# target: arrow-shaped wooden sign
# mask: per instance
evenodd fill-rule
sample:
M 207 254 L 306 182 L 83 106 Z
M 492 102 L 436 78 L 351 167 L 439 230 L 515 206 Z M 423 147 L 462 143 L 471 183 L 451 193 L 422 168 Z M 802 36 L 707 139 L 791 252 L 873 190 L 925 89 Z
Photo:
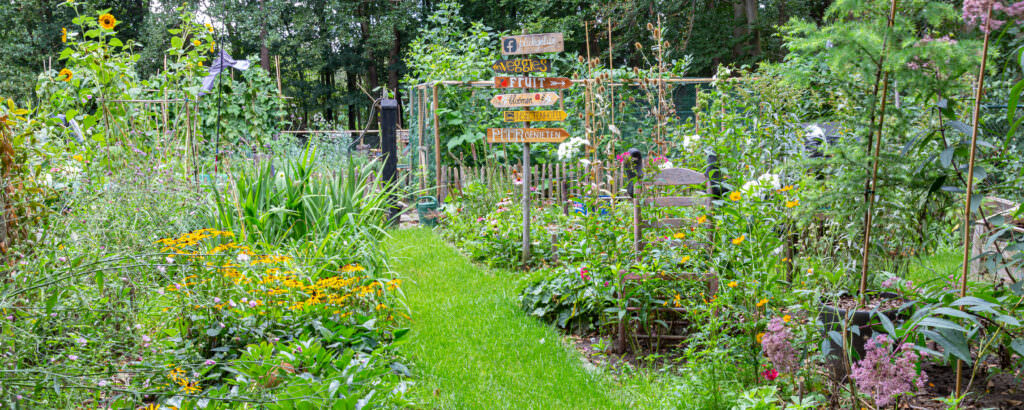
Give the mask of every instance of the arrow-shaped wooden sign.
M 546 78 L 536 77 L 506 77 L 500 76 L 494 78 L 494 88 L 501 88 L 539 89 L 563 89 L 568 88 L 572 85 L 572 81 L 568 78 L 562 77 L 550 77 Z
M 560 143 L 569 137 L 568 131 L 560 128 L 487 128 L 487 138 L 489 143 Z
M 514 55 L 538 53 L 551 52 L 562 52 L 564 49 L 563 33 L 543 33 L 541 34 L 524 35 L 505 37 L 502 38 L 502 55 Z
M 498 108 L 525 107 L 546 106 L 551 105 L 557 102 L 559 98 L 558 94 L 551 92 L 536 92 L 534 93 L 504 94 L 497 95 L 490 100 L 491 105 Z
M 521 59 L 499 60 L 492 64 L 491 68 L 495 71 L 502 73 L 510 73 L 519 74 L 535 72 L 548 72 L 550 69 L 550 59 L 539 59 L 523 58 Z
M 567 117 L 567 112 L 560 110 L 544 110 L 540 111 L 506 111 L 503 113 L 505 122 L 527 122 L 550 121 L 564 121 Z

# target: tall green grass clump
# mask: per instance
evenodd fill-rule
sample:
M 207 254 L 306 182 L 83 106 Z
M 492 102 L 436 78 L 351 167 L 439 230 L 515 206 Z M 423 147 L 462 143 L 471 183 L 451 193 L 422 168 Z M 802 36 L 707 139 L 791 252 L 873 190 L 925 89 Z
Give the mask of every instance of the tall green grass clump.
M 224 192 L 214 187 L 208 225 L 238 233 L 257 246 L 270 248 L 283 245 L 297 248 L 307 255 L 330 259 L 334 256 L 344 255 L 348 261 L 354 257 L 368 264 L 386 259 L 379 245 L 386 232 L 388 201 L 394 189 L 386 184 L 376 184 L 372 177 L 380 172 L 379 162 L 356 159 L 348 160 L 339 171 L 317 164 L 315 149 L 308 149 L 298 157 L 277 165 L 270 163 L 253 170 L 242 170 Z

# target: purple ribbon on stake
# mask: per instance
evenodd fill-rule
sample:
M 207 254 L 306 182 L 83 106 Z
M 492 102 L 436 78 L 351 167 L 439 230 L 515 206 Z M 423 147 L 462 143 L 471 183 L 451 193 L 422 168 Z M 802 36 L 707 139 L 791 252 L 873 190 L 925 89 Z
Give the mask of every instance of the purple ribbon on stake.
M 219 56 L 214 60 L 209 69 L 209 75 L 203 78 L 200 96 L 205 95 L 207 91 L 211 91 L 213 86 L 214 81 L 217 75 L 223 71 L 225 67 L 229 67 L 237 69 L 241 71 L 247 70 L 250 66 L 250 62 L 247 60 L 235 60 L 222 49 Z

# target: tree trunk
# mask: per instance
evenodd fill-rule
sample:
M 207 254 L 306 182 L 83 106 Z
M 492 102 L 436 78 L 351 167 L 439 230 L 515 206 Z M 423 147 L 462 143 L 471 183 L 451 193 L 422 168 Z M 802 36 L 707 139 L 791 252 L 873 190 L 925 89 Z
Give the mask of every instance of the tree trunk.
M 757 28 L 756 24 L 757 24 L 759 4 L 758 0 L 744 0 L 744 9 L 748 30 L 753 36 L 752 41 L 753 51 L 755 55 L 761 55 L 762 51 L 760 31 Z
M 758 13 L 758 0 L 733 0 L 734 14 L 734 24 L 733 35 L 735 43 L 733 50 L 733 58 L 739 58 L 748 55 L 758 55 L 762 54 L 760 36 L 756 28 L 756 24 Z
M 369 26 L 368 22 L 365 18 L 360 21 L 360 28 L 362 36 L 362 42 L 366 49 L 365 62 L 367 65 L 367 77 L 369 89 L 367 90 L 373 98 L 376 98 L 375 89 L 379 87 L 379 81 L 376 62 L 372 48 L 366 46 L 369 35 Z M 369 124 L 377 124 L 378 110 L 373 110 L 371 106 L 372 117 L 369 120 Z
M 353 96 L 356 92 L 356 76 L 350 72 L 346 72 L 346 93 L 349 101 L 347 114 L 348 128 L 349 130 L 353 130 L 357 128 L 358 107 Z
M 260 34 L 260 43 L 261 47 L 260 52 L 260 65 L 267 73 L 271 73 L 269 53 L 269 49 L 267 45 L 267 38 L 268 32 L 266 26 L 266 17 L 263 13 L 263 0 L 260 0 L 259 5 L 260 13 L 263 18 L 262 19 Z
M 745 54 L 745 50 L 746 37 L 749 33 L 748 27 L 746 23 L 746 16 L 744 4 L 745 0 L 733 0 L 734 14 L 733 40 L 734 42 L 732 55 L 734 59 L 738 59 Z

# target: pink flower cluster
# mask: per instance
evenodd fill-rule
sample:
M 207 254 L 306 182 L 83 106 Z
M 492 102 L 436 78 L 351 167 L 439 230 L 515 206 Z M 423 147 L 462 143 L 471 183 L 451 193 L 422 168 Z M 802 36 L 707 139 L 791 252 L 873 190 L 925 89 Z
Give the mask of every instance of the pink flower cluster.
M 901 395 L 908 394 L 919 388 L 923 388 L 927 380 L 927 376 L 922 370 L 919 374 L 916 369 L 920 357 L 910 344 L 902 344 L 894 349 L 892 346 L 894 342 L 885 334 L 880 334 L 867 341 L 865 357 L 853 365 L 851 375 L 860 390 L 868 393 L 879 407 L 886 407 Z
M 968 26 L 979 26 L 982 31 L 986 32 L 991 29 L 998 29 L 1004 25 L 1009 19 L 1014 19 L 1019 23 L 1024 22 L 1024 1 L 1016 2 L 1008 5 L 1002 0 L 964 0 L 963 5 L 963 17 Z M 993 17 L 986 22 L 988 10 L 991 4 Z M 1003 14 L 1007 20 L 1003 20 L 1004 17 L 996 18 L 997 13 Z
M 769 359 L 777 369 L 785 373 L 790 373 L 797 370 L 798 361 L 795 349 L 791 343 L 792 335 L 789 329 L 781 318 L 775 317 L 769 321 L 761 341 L 762 348 L 767 355 Z

